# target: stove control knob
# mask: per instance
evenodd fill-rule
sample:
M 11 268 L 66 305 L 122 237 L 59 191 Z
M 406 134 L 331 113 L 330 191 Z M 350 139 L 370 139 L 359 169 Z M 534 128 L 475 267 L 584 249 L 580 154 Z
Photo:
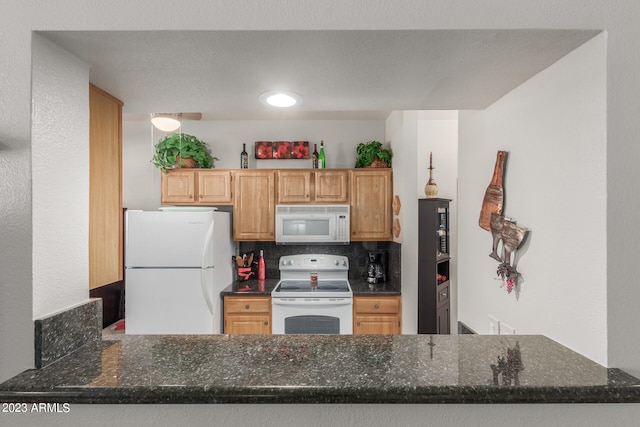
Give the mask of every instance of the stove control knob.
M 340 263 L 339 260 L 335 260 L 334 263 L 336 266 L 339 266 Z
M 346 266 L 345 267 L 347 266 L 347 261 L 345 260 L 342 261 L 342 266 Z

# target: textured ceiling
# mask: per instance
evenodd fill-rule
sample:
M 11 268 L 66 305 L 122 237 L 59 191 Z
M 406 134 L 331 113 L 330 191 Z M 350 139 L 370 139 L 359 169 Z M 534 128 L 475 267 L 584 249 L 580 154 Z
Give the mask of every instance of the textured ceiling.
M 126 120 L 147 119 L 150 112 L 203 112 L 205 119 L 298 117 L 305 118 L 384 118 L 392 110 L 482 109 L 596 35 L 597 31 L 577 30 L 529 30 L 477 31 L 439 30 L 435 31 L 320 31 L 96 32 L 42 32 L 43 35 L 89 64 L 91 82 L 122 100 Z M 262 105 L 257 98 L 266 90 L 287 90 L 296 92 L 304 98 L 301 105 L 286 113 Z

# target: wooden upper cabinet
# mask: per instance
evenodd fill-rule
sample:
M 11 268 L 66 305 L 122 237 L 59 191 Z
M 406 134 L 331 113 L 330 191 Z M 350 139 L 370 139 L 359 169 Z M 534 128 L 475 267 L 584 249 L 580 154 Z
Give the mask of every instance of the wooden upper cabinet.
M 275 170 L 235 170 L 234 175 L 234 194 L 233 201 L 234 213 L 233 218 L 234 240 L 239 241 L 275 241 Z
M 231 171 L 202 170 L 197 172 L 198 176 L 198 202 L 201 204 L 232 205 L 232 175 Z
M 122 201 L 122 109 L 123 103 L 109 94 L 90 84 L 89 95 L 90 119 L 89 126 L 90 136 L 89 149 L 90 153 L 89 160 L 89 288 L 92 289 L 123 280 L 123 224 Z
M 200 169 L 178 168 L 165 172 L 161 172 L 161 203 L 172 205 L 232 205 L 232 170 Z
M 348 187 L 349 175 L 348 171 L 344 170 L 318 170 L 314 172 L 315 176 L 315 201 L 318 203 L 343 203 L 347 204 L 349 201 Z
M 278 173 L 278 203 L 307 203 L 311 201 L 311 190 L 312 172 L 307 170 L 280 170 Z
M 277 204 L 300 203 L 328 204 L 337 203 L 348 204 L 348 187 L 349 175 L 347 170 L 281 170 L 277 172 L 278 180 Z
M 351 193 L 350 197 L 351 231 L 351 241 L 379 241 L 392 240 L 392 196 L 393 190 L 391 169 L 362 168 L 350 170 L 350 183 Z
M 179 169 L 165 172 L 161 172 L 161 187 L 162 189 L 161 204 L 191 204 L 195 203 L 195 171 L 186 169 L 183 170 Z

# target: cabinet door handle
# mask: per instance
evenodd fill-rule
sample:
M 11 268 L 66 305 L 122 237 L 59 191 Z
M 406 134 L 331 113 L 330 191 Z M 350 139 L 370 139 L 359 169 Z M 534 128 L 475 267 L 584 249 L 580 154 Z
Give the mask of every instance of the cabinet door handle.
M 375 304 L 374 308 L 377 309 L 379 309 L 379 304 Z
M 360 323 L 359 320 L 356 324 L 356 326 L 360 327 Z
M 245 309 L 248 310 L 249 309 L 249 305 L 247 305 L 249 304 L 245 305 Z
M 264 326 L 268 326 L 269 322 L 267 321 L 265 321 L 264 324 Z

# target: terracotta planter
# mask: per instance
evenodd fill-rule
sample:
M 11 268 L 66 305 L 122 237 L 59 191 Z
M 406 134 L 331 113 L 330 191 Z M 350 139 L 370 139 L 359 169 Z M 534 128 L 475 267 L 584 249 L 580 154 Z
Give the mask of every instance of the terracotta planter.
M 182 158 L 178 155 L 176 158 L 176 167 L 179 168 L 196 168 L 198 164 L 196 160 L 191 157 L 187 158 Z
M 369 168 L 388 168 L 387 162 L 383 160 L 378 159 L 376 156 L 371 164 L 366 167 Z

